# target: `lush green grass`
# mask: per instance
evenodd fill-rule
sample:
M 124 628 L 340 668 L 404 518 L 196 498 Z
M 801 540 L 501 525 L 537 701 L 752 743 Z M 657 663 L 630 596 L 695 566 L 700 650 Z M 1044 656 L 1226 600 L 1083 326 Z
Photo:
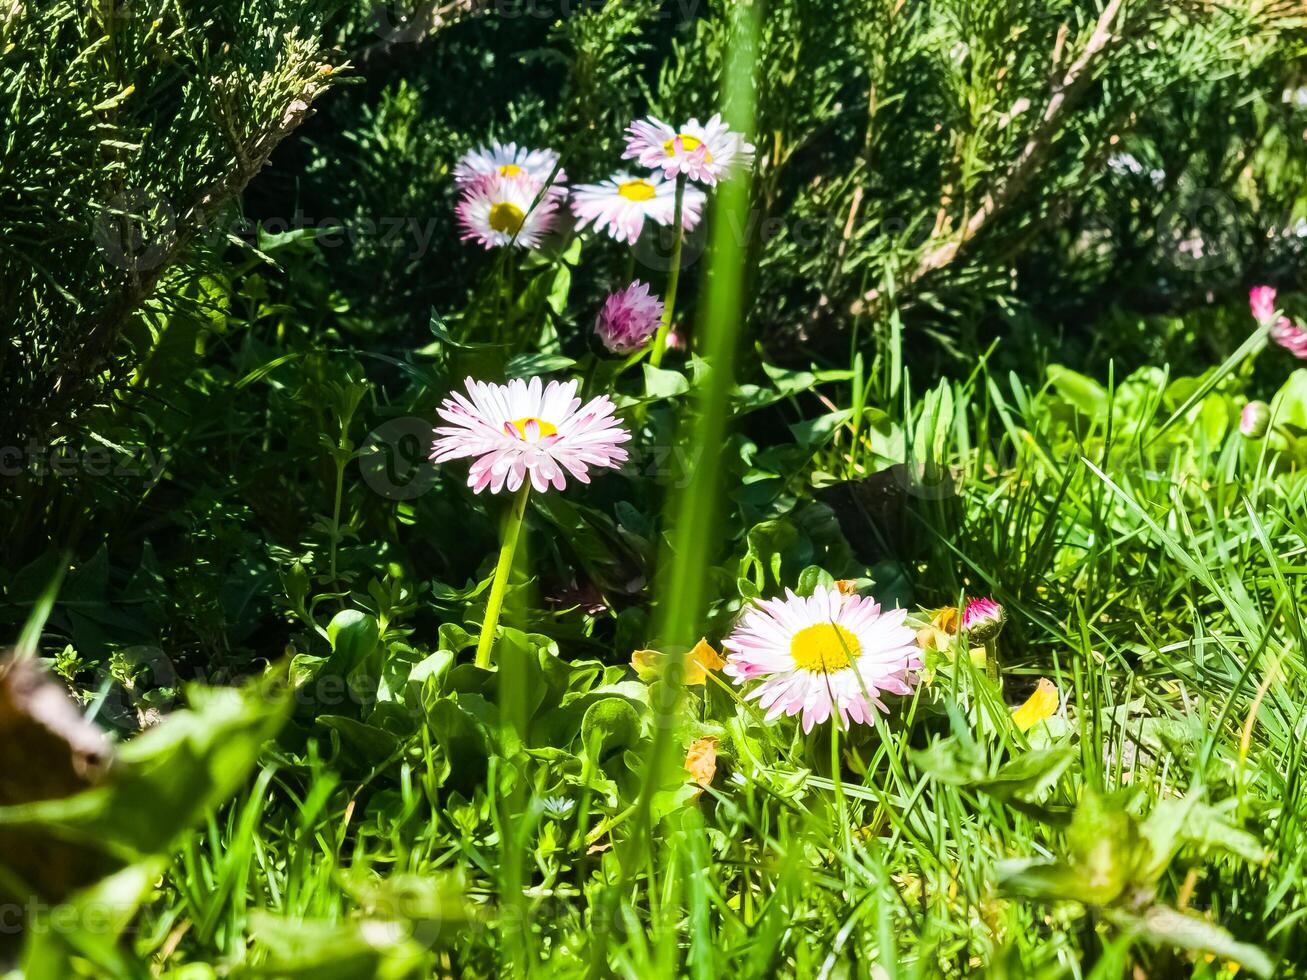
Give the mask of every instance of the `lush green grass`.
M 996 232 L 956 265 L 957 283 L 900 273 L 953 239 L 947 208 L 981 194 L 988 159 L 1026 143 L 990 117 L 1006 85 L 1041 92 L 1059 20 L 985 4 L 988 19 L 874 1 L 818 23 L 806 5 L 721 6 L 658 37 L 665 103 L 689 103 L 696 57 L 709 66 L 731 124 L 759 135 L 760 167 L 715 189 L 704 260 L 687 271 L 677 322 L 693 340 L 659 367 L 602 355 L 590 336 L 596 297 L 625 262 L 611 242 L 575 235 L 529 256 L 479 257 L 440 241 L 431 285 L 411 283 L 414 264 L 361 247 L 343 273 L 314 234 L 261 235 L 256 256 L 212 248 L 135 320 L 117 367 L 132 377 L 74 429 L 124 456 L 165 447 L 159 470 L 68 483 L 23 482 L 10 510 L 1 612 L 18 638 L 10 680 L 38 658 L 67 684 L 81 713 L 116 732 L 107 771 L 79 756 L 88 732 L 3 687 L 0 698 L 0 965 L 28 978 L 504 976 L 1143 977 L 1307 974 L 1303 741 L 1307 733 L 1307 373 L 1252 328 L 1239 288 L 1186 318 L 1115 314 L 1075 336 L 1068 351 L 1094 350 L 1093 369 L 1069 371 L 1050 322 L 1022 321 L 989 344 L 1010 253 Z M 680 655 L 702 636 L 717 650 L 750 601 L 839 581 L 911 614 L 925 650 L 920 684 L 867 727 L 769 722 L 719 670 L 687 671 Z M 467 492 L 463 465 L 424 461 L 436 405 L 467 377 L 577 376 L 587 397 L 610 393 L 632 433 L 633 465 L 530 500 L 490 670 L 472 661 L 491 595 L 507 499 Z M 1089 136 L 1115 136 L 1116 98 L 1144 103 L 1184 80 L 1221 105 L 1219 68 L 1258 26 L 1236 9 L 1187 47 L 1189 21 L 1131 7 L 1104 86 L 1045 149 L 1050 199 L 1098 168 L 1097 196 L 1135 216 L 1157 189 L 1107 189 Z M 616 154 L 595 127 L 629 116 L 630 93 L 601 100 L 602 78 L 631 79 L 655 5 L 580 15 L 546 36 L 569 66 L 560 118 L 544 121 L 554 81 L 537 82 L 511 111 L 558 135 L 571 171 Z M 423 100 L 398 83 L 340 140 L 357 148 L 341 198 L 394 191 L 446 206 L 454 122 L 423 120 Z M 809 255 L 738 231 L 762 213 L 833 214 L 852 228 L 865 200 L 938 221 L 932 241 L 848 232 Z M 992 596 L 1006 608 L 996 683 L 964 638 L 934 629 L 965 597 Z M 1082 236 L 1046 227 L 1039 179 L 1023 174 L 1013 237 L 1042 240 L 1034 266 L 1082 261 Z M 960 189 L 917 186 L 901 174 L 936 172 L 938 117 L 949 122 Z M 1270 136 L 1250 172 L 1279 189 L 1296 171 Z M 1140 146 L 1181 149 L 1175 113 L 1141 122 Z M 1239 411 L 1251 397 L 1273 402 L 1269 436 L 1241 435 Z M 1132 61 L 1128 44 L 1160 24 L 1168 68 Z M 372 262 L 408 284 L 368 307 Z M 873 95 L 864 120 L 838 107 L 865 72 Z M 887 46 L 849 12 L 871 11 L 907 38 Z M 966 87 L 953 88 L 954 35 L 970 31 Z M 1100 10 L 1059 7 L 1087 44 Z M 1029 726 L 1012 713 L 1039 691 L 1050 709 Z M 1246 71 L 1284 76 L 1267 40 Z M 1172 268 L 1166 301 L 1202 285 Z M 454 46 L 449 60 L 471 65 L 477 35 Z M 1238 216 L 1259 228 L 1246 176 Z M 878 84 L 914 79 L 881 106 Z M 1019 48 L 1008 17 L 1041 40 Z M 801 178 L 779 174 L 802 145 Z M 716 762 L 690 779 L 689 754 Z M 894 132 L 918 139 L 895 160 Z M 315 149 L 311 172 L 339 175 Z

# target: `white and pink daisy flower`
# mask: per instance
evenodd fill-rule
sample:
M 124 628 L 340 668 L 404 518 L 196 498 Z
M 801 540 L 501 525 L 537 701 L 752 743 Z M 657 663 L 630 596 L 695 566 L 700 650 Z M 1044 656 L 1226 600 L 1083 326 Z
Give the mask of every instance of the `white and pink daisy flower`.
M 530 249 L 539 248 L 545 236 L 555 227 L 560 196 L 554 187 L 537 201 L 542 184 L 528 174 L 503 175 L 491 174 L 468 185 L 456 210 L 464 240 L 475 239 L 488 249 L 510 245 Z
M 597 317 L 595 331 L 606 349 L 616 354 L 630 354 L 644 348 L 655 334 L 664 315 L 665 307 L 661 299 L 650 294 L 650 286 L 637 280 L 624 289 L 610 294 Z
M 591 223 L 596 231 L 605 231 L 618 242 L 635 243 L 648 219 L 665 226 L 671 225 L 675 217 L 676 182 L 666 180 L 659 174 L 641 177 L 620 172 L 599 183 L 578 185 L 573 188 L 571 208 L 583 227 Z M 698 224 L 706 196 L 701 189 L 686 186 L 682 204 L 682 229 L 688 233 Z
M 730 653 L 724 671 L 738 684 L 760 677 L 766 680 L 745 695 L 766 710 L 766 720 L 801 714 L 805 733 L 837 713 L 844 728 L 852 722 L 871 723 L 873 708 L 887 712 L 881 693 L 910 694 L 922 665 L 913 630 L 905 626 L 906 610 L 883 611 L 871 597 L 847 596 L 832 588 L 803 599 L 787 589 L 785 599 L 760 600 L 748 610 L 722 646 Z
M 496 142 L 489 146 L 476 148 L 465 153 L 454 167 L 455 180 L 460 184 L 466 185 L 475 183 L 483 177 L 494 175 L 509 177 L 527 175 L 542 185 L 549 179 L 559 161 L 559 154 L 551 149 L 537 150 L 519 147 L 514 143 L 503 144 Z M 555 177 L 555 185 L 565 182 L 566 175 L 560 170 Z
M 669 178 L 684 174 L 690 179 L 713 185 L 736 170 L 752 166 L 755 148 L 725 124 L 718 113 L 704 124 L 693 118 L 678 129 L 652 116 L 632 123 L 628 128 L 627 147 L 622 157 L 637 160 L 643 166 L 660 169 Z
M 456 392 L 442 404 L 437 414 L 448 424 L 437 428 L 431 459 L 437 463 L 474 456 L 467 483 L 477 494 L 488 487 L 494 493 L 518 490 L 528 475 L 535 490 L 565 489 L 567 473 L 581 483 L 589 483 L 589 467 L 615 468 L 627 459 L 627 452 L 619 446 L 632 438 L 613 415 L 614 405 L 605 395 L 595 398 L 583 407 L 575 395 L 577 381 L 543 383 L 538 376 L 527 381 L 516 379 L 503 386 L 466 379 L 467 397 Z

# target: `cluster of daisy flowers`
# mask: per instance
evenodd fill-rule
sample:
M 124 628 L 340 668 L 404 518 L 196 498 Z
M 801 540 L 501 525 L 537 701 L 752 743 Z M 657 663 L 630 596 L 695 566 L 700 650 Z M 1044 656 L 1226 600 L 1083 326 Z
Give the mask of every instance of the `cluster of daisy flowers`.
M 757 681 L 744 695 L 762 709 L 768 722 L 784 715 L 798 718 L 805 732 L 834 719 L 841 728 L 872 723 L 875 712 L 889 712 L 883 696 L 912 694 L 923 667 L 919 633 L 907 625 L 907 609 L 884 610 L 876 600 L 837 585 L 803 598 L 788 590 L 782 598 L 754 601 L 723 643 L 728 659 L 713 664 L 739 685 Z M 575 381 L 544 383 L 539 377 L 497 385 L 466 379 L 466 393 L 454 393 L 443 402 L 431 458 L 437 463 L 471 458 L 467 482 L 474 492 L 519 493 L 565 489 L 569 478 L 589 484 L 591 469 L 615 468 L 628 458 L 623 444 L 632 438 L 615 417 L 612 400 L 602 395 L 582 404 Z M 525 507 L 512 512 L 513 529 L 506 537 L 478 652 L 478 664 L 487 667 L 504 589 Z M 990 599 L 969 602 L 960 618 L 961 630 L 974 640 L 991 643 L 1003 626 L 1003 609 Z
M 496 143 L 467 152 L 456 165 L 454 175 L 463 192 L 456 210 L 463 240 L 475 240 L 487 249 L 510 247 L 538 250 L 559 227 L 567 204 L 578 229 L 606 235 L 623 245 L 634 246 L 649 225 L 676 226 L 678 237 L 697 228 L 706 204 L 706 193 L 696 183 L 712 187 L 739 169 L 751 166 L 755 149 L 716 115 L 703 124 L 694 118 L 677 128 L 653 117 L 633 122 L 628 128 L 623 159 L 636 162 L 595 183 L 580 184 L 569 189 L 556 151 Z M 636 281 L 611 294 L 596 320 L 595 333 L 609 352 L 633 354 L 648 346 L 668 313 L 667 304 L 651 296 L 649 285 Z

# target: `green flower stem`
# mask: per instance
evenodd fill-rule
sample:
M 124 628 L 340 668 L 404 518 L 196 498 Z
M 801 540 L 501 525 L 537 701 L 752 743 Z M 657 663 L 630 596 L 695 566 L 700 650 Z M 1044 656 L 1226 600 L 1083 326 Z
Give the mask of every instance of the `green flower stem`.
M 475 661 L 476 667 L 488 669 L 507 587 L 513 564 L 521 529 L 524 521 L 531 483 L 528 476 L 514 498 L 502 532 L 501 549 L 492 584 L 485 617 L 478 643 Z
M 998 659 L 997 643 L 995 639 L 985 640 L 986 662 L 986 671 L 989 680 L 997 686 L 1001 686 L 1001 671 Z
M 675 237 L 668 280 L 664 300 L 665 310 L 655 338 L 649 364 L 659 368 L 666 350 L 667 340 L 674 317 L 674 311 L 680 273 L 684 232 L 682 220 L 684 197 L 687 180 L 685 173 L 680 173 L 677 178 L 673 223 Z

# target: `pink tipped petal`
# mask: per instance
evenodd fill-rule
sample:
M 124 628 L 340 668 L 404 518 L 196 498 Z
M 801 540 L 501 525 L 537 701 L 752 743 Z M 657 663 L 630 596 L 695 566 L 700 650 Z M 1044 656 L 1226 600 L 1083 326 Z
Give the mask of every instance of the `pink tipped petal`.
M 493 493 L 518 490 L 529 477 L 535 490 L 565 489 L 567 474 L 582 483 L 590 482 L 590 468 L 615 468 L 628 457 L 620 445 L 632 438 L 614 415 L 614 405 L 602 396 L 583 406 L 575 396 L 576 382 L 542 384 L 541 378 L 515 379 L 506 385 L 485 384 L 470 378 L 465 381 L 467 396 L 455 392 L 444 401 L 437 415 L 448 424 L 436 428 L 430 459 L 439 464 L 461 458 L 473 458 L 467 483 L 477 494 L 488 488 Z

